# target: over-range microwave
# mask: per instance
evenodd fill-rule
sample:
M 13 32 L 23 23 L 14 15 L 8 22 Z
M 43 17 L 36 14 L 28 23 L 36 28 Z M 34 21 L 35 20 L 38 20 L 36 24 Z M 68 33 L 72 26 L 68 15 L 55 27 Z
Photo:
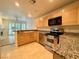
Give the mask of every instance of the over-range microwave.
M 51 17 L 48 21 L 48 26 L 58 25 L 62 25 L 62 16 L 57 16 L 59 17 L 52 18 Z

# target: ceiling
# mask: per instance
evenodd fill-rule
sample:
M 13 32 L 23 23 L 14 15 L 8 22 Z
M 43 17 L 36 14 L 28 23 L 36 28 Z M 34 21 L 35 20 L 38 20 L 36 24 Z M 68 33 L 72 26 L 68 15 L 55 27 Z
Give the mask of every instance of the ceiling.
M 54 10 L 61 7 L 74 1 L 76 0 L 35 0 L 36 2 L 37 3 L 32 3 L 33 0 L 0 0 L 0 11 L 1 15 L 3 15 L 7 16 L 5 15 L 10 16 L 16 17 L 17 15 L 19 17 L 24 16 L 28 18 L 28 17 L 35 18 L 39 17 L 44 15 L 52 10 Z M 16 7 L 15 2 L 19 3 L 19 6 L 17 6 Z

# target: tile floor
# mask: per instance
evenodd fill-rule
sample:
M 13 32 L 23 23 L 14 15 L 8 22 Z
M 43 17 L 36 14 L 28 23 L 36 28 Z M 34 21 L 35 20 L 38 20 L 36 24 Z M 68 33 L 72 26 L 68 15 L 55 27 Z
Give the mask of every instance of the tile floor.
M 1 59 L 7 59 L 9 55 L 10 52 L 15 49 L 15 45 L 13 44 L 14 45 L 9 45 L 1 47 Z
M 16 48 L 16 46 L 14 45 L 9 45 L 1 47 L 1 59 L 8 59 L 9 56 L 11 51 L 15 50 Z M 54 59 L 64 59 L 64 58 L 55 53 L 53 53 L 54 55 Z

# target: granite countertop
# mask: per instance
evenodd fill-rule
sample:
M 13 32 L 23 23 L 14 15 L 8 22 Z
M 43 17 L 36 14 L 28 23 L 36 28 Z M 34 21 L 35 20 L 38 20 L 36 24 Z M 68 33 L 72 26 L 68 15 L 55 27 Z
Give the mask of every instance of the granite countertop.
M 36 31 L 45 32 L 49 32 L 51 30 L 40 30 L 34 29 L 31 29 L 27 30 L 18 30 L 15 32 L 24 31 Z

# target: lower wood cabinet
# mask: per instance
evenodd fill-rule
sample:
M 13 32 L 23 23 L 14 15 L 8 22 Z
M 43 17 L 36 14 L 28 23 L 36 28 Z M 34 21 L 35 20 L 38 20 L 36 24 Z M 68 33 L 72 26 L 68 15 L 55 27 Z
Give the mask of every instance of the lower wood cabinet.
M 30 43 L 34 41 L 40 42 L 39 41 L 39 36 L 38 32 L 34 31 L 21 31 L 23 32 L 19 31 L 20 32 L 17 31 L 15 35 L 16 38 L 14 39 L 16 39 L 15 44 L 16 42 L 16 46 L 20 46 L 25 44 Z
M 39 33 L 39 42 L 44 45 L 45 39 L 45 35 L 41 33 Z

